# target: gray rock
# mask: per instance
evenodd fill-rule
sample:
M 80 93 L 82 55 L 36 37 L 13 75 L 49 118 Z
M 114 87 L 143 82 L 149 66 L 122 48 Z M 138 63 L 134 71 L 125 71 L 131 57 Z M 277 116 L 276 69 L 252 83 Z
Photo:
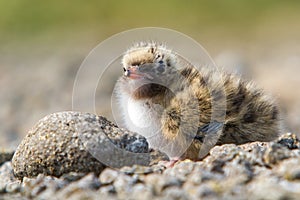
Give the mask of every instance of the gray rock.
M 71 183 L 65 187 L 63 188 L 55 194 L 54 195 L 56 199 L 82 199 L 82 196 L 88 196 L 94 192 L 99 189 L 100 185 L 101 185 L 98 179 L 98 177 L 96 177 L 94 173 L 89 173 L 91 174 L 87 174 L 86 176 L 79 180 Z
M 286 133 L 288 134 L 285 134 L 279 137 L 276 141 L 276 142 L 289 148 L 290 149 L 300 149 L 300 141 L 295 134 L 290 133 Z
M 30 178 L 24 177 L 22 183 L 21 194 L 29 198 L 33 198 L 38 196 L 43 197 L 48 196 L 48 198 L 53 196 L 58 190 L 66 186 L 67 182 L 61 179 L 55 178 L 57 177 L 48 176 L 42 175 L 44 174 L 39 174 L 38 176 L 34 178 Z
M 145 138 L 139 135 L 120 128 L 107 120 L 103 117 L 87 113 L 85 114 L 77 112 L 61 112 L 49 115 L 39 121 L 29 132 L 18 147 L 12 160 L 14 172 L 15 176 L 19 178 L 36 176 L 41 173 L 47 175 L 59 176 L 71 172 L 77 172 L 86 173 L 93 172 L 98 174 L 107 166 L 117 167 L 130 166 L 135 164 L 144 165 L 149 165 L 163 159 L 168 159 L 165 155 L 157 151 L 148 149 L 148 144 Z
M 279 164 L 280 165 L 275 168 L 274 167 L 274 172 L 279 176 L 280 176 L 289 181 L 298 181 L 300 184 L 300 157 L 297 158 L 292 158 L 285 160 Z
M 172 186 L 174 187 L 169 187 L 164 190 L 162 194 L 162 196 L 166 198 L 167 199 L 174 199 L 187 200 L 191 199 L 190 195 L 185 191 L 179 188 L 180 187 L 176 187 Z
M 130 195 L 136 199 L 152 200 L 154 198 L 155 194 L 154 194 L 152 189 L 146 185 L 141 183 L 138 183 L 134 185 L 132 189 L 132 194 Z
M 0 167 L 4 162 L 9 161 L 12 159 L 14 153 L 13 151 L 5 150 L 0 150 Z
M 264 162 L 269 165 L 274 165 L 285 159 L 292 157 L 292 152 L 286 147 L 278 143 L 273 143 L 273 142 L 269 144 L 265 151 L 263 158 Z
M 0 166 L 0 194 L 3 193 L 14 193 L 19 191 L 20 187 L 20 181 L 18 180 L 14 177 L 12 167 L 11 162 L 7 162 Z
M 76 181 L 80 179 L 86 175 L 85 173 L 69 172 L 71 173 L 69 173 L 62 175 L 62 176 L 61 178 L 66 181 L 71 182 Z
M 118 178 L 119 174 L 119 172 L 110 168 L 106 168 L 100 175 L 99 178 L 100 182 L 105 185 L 108 184 L 110 184 L 114 182 L 114 180 Z
M 126 199 L 129 195 L 131 195 L 133 191 L 133 187 L 137 182 L 137 178 L 121 173 L 120 173 L 118 177 L 113 183 L 113 185 L 114 187 L 118 198 L 122 199 Z
M 283 180 L 278 177 L 270 175 L 264 174 L 258 175 L 255 181 L 251 182 L 247 185 L 247 189 L 245 193 L 243 193 L 243 196 L 248 197 L 248 199 L 260 199 L 272 200 L 291 199 L 299 199 L 300 192 L 300 187 L 299 183 L 297 184 Z
M 19 180 L 17 181 L 15 181 L 7 184 L 6 187 L 6 192 L 9 193 L 16 193 L 20 191 L 21 185 Z
M 116 191 L 113 185 L 104 185 L 106 186 L 101 186 L 99 190 L 99 192 L 101 195 L 101 196 L 105 195 L 112 196 L 116 197 Z
M 87 172 L 94 171 L 99 173 L 104 167 L 102 163 L 98 162 L 84 147 L 78 133 L 75 128 L 75 124 L 80 122 L 79 117 L 80 113 L 65 112 L 61 113 L 57 113 L 47 116 L 38 122 L 29 132 L 18 147 L 12 160 L 15 175 L 20 178 L 27 177 L 34 177 L 41 173 L 48 175 L 60 176 L 63 174 L 74 171 L 75 172 Z
M 158 164 L 159 165 L 146 166 L 136 165 L 130 166 L 126 166 L 120 169 L 120 171 L 125 173 L 126 174 L 131 175 L 136 174 L 134 175 L 143 174 L 158 173 L 162 173 L 166 167 Z
M 148 185 L 152 187 L 154 191 L 154 193 L 158 194 L 162 193 L 162 191 L 169 187 L 182 187 L 180 186 L 184 183 L 181 180 L 175 177 L 164 174 L 149 174 L 149 175 L 145 177 L 146 186 L 147 185 Z

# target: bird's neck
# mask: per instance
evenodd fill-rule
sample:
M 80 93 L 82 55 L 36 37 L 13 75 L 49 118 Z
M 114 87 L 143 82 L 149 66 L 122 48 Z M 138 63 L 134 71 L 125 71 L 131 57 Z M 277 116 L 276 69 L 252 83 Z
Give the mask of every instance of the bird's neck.
M 146 84 L 135 90 L 135 91 L 133 94 L 133 98 L 137 100 L 147 100 L 155 104 L 158 104 L 164 107 L 166 107 L 168 106 L 170 101 L 173 96 L 172 92 L 166 87 L 158 84 L 152 83 L 148 84 Z

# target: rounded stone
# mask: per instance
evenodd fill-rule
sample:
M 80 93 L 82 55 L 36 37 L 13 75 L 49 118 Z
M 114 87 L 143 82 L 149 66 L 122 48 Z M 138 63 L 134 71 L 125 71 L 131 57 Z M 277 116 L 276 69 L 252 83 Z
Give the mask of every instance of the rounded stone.
M 57 113 L 49 115 L 39 121 L 29 132 L 18 147 L 13 157 L 12 162 L 15 176 L 21 178 L 25 176 L 30 177 L 36 176 L 41 173 L 49 175 L 60 176 L 65 173 L 72 172 L 85 172 L 94 171 L 99 173 L 104 167 L 102 163 L 98 162 L 89 152 L 85 150 L 84 146 L 75 128 L 75 123 L 79 123 L 79 116 L 82 114 L 70 112 L 64 112 L 62 113 Z
M 113 183 L 114 180 L 118 178 L 119 174 L 120 175 L 118 171 L 108 168 L 107 168 L 100 174 L 99 179 L 102 184 L 109 184 Z
M 36 176 L 41 173 L 47 175 L 59 176 L 71 172 L 81 172 L 85 173 L 92 172 L 99 174 L 106 166 L 121 167 L 136 164 L 145 165 L 149 165 L 153 159 L 157 159 L 157 152 L 151 153 L 148 148 L 148 144 L 145 138 L 137 134 L 121 129 L 103 117 L 88 113 L 72 112 L 59 112 L 47 116 L 39 121 L 29 132 L 17 148 L 12 160 L 13 168 L 15 176 L 19 178 Z

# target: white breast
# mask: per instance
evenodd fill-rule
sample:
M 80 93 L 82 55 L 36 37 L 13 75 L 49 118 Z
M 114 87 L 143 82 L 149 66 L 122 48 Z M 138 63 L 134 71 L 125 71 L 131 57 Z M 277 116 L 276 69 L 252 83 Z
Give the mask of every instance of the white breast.
M 119 106 L 122 113 L 123 125 L 124 123 L 125 127 L 131 131 L 136 132 L 146 137 L 148 142 L 149 142 L 151 147 L 155 147 L 157 142 L 158 137 L 161 137 L 161 117 L 163 110 L 161 106 L 157 104 L 152 104 L 148 102 L 150 101 L 144 100 L 136 100 L 125 94 L 121 94 L 119 101 Z
M 181 136 L 177 137 L 173 140 L 167 140 L 163 135 L 161 131 L 161 116 L 163 112 L 163 108 L 159 105 L 155 104 L 150 104 L 145 100 L 135 100 L 127 96 L 126 101 L 123 97 L 123 103 L 122 107 L 123 117 L 124 123 L 127 129 L 142 135 L 146 138 L 151 148 L 158 149 L 166 154 L 170 157 L 174 157 L 176 158 L 181 156 L 187 149 L 190 145 L 191 141 L 184 142 L 184 138 L 180 137 Z

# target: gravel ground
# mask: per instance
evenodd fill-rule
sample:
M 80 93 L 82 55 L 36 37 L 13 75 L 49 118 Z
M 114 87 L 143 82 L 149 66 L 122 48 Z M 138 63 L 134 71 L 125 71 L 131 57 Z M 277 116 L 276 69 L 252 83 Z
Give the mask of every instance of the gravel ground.
M 188 160 L 179 161 L 172 167 L 167 167 L 158 161 L 167 160 L 166 156 L 159 152 L 148 149 L 148 145 L 145 139 L 138 135 L 119 128 L 104 118 L 91 114 L 86 114 L 75 112 L 63 112 L 51 114 L 39 121 L 29 132 L 17 149 L 12 160 L 9 152 L 1 152 L 2 163 L 0 167 L 0 199 L 123 199 L 272 199 L 297 199 L 300 194 L 300 142 L 295 134 L 288 133 L 281 136 L 276 140 L 271 142 L 255 142 L 241 145 L 229 144 L 213 147 L 208 156 L 202 160 L 196 162 Z M 110 167 L 100 162 L 91 155 L 103 146 L 108 148 L 112 146 L 105 146 L 108 141 L 122 149 L 134 153 L 140 153 L 142 157 L 138 157 L 141 163 L 134 161 L 129 163 L 126 159 L 120 159 L 117 152 L 111 156 L 111 160 L 116 160 L 119 164 L 118 168 Z M 91 138 L 98 146 L 94 145 L 91 152 L 88 146 L 84 146 L 85 142 L 75 142 L 78 138 L 78 131 L 85 136 L 80 138 Z M 148 157 L 152 162 L 143 160 L 143 156 Z M 60 170 L 50 170 L 55 167 Z

